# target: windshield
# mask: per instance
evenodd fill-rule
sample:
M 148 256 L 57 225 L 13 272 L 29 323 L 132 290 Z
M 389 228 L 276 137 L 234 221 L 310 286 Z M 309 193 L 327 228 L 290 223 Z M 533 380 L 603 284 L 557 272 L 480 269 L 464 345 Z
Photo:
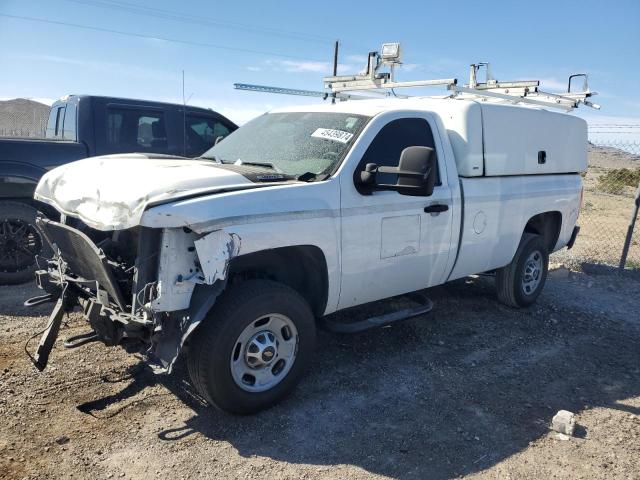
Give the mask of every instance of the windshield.
M 357 137 L 368 118 L 358 115 L 339 113 L 294 112 L 265 114 L 249 122 L 233 133 L 205 153 L 203 158 L 210 158 L 223 163 L 252 164 L 273 169 L 282 173 L 297 176 L 307 173 L 318 175 L 332 173 L 342 160 Z

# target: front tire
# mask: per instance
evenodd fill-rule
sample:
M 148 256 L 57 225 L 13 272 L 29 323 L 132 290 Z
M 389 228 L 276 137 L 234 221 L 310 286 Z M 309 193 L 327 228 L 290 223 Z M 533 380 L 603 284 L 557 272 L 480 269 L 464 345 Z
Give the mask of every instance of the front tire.
M 495 280 L 498 299 L 506 305 L 514 307 L 528 307 L 536 301 L 543 289 L 547 278 L 549 257 L 545 243 L 540 235 L 525 233 L 522 238 L 519 246 L 511 263 L 496 272 Z
M 12 201 L 2 201 L 0 205 L 0 285 L 19 284 L 33 280 L 36 268 L 35 255 L 46 255 L 51 253 L 43 234 L 37 226 L 35 222 L 39 212 L 32 206 L 22 202 Z
M 250 280 L 231 287 L 221 296 L 199 328 L 193 334 L 188 353 L 188 366 L 191 379 L 197 390 L 208 402 L 227 412 L 243 414 L 253 413 L 270 407 L 285 397 L 295 387 L 312 358 L 315 342 L 315 320 L 309 305 L 295 290 L 276 282 L 264 280 Z

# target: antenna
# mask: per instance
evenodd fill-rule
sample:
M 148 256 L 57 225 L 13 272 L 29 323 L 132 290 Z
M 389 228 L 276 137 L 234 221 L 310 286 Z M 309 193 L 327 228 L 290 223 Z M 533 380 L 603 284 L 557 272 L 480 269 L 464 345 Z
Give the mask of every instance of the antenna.
M 182 90 L 183 112 L 183 156 L 187 157 L 186 156 L 187 140 L 187 135 L 186 108 L 187 104 L 193 95 L 193 92 L 187 97 L 185 99 L 185 72 L 186 71 L 182 70 Z
M 183 157 L 186 157 L 186 110 L 185 87 L 185 73 L 182 69 L 182 88 L 183 110 Z

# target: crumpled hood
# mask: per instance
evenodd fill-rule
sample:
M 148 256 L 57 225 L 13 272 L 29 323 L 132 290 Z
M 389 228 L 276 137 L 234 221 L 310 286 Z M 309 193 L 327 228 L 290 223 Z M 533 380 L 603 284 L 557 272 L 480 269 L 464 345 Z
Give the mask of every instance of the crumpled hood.
M 212 161 L 148 154 L 123 154 L 88 158 L 64 165 L 47 172 L 41 179 L 35 191 L 34 198 L 51 205 L 64 214 L 77 217 L 93 228 L 104 230 L 126 229 L 138 225 L 145 208 L 151 203 L 157 203 L 192 194 L 247 188 L 258 186 L 242 175 L 222 168 Z

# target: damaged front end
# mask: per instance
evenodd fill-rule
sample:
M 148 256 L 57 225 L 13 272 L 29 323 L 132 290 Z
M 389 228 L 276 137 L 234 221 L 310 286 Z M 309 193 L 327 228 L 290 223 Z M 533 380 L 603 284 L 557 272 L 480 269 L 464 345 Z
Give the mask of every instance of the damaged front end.
M 80 224 L 74 225 L 39 218 L 38 223 L 55 252 L 51 260 L 38 259 L 41 269 L 36 272 L 37 285 L 48 294 L 28 301 L 26 305 L 38 304 L 49 300 L 57 302 L 33 360 L 38 370 L 43 370 L 58 333 L 64 313 L 80 309 L 91 328 L 91 332 L 67 340 L 64 346 L 75 347 L 97 339 L 108 346 L 121 345 L 130 352 L 142 352 L 157 373 L 170 372 L 184 342 L 204 317 L 226 285 L 229 261 L 240 252 L 240 238 L 221 229 L 200 236 L 187 228 L 154 229 L 140 226 L 112 232 L 97 231 Z

